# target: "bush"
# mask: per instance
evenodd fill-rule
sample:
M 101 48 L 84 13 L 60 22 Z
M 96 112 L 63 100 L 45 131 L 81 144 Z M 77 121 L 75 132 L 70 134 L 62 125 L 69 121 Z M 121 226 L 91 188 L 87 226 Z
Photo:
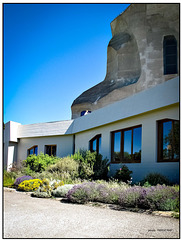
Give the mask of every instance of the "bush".
M 3 186 L 6 187 L 13 187 L 13 186 L 15 179 L 15 174 L 11 172 L 4 171 L 3 178 Z
M 84 150 L 80 150 L 73 155 L 71 155 L 71 158 L 75 160 L 79 165 L 78 174 L 79 172 L 79 177 L 82 179 L 88 179 L 92 177 L 94 173 L 93 168 L 94 164 L 96 161 L 96 152 L 90 152 L 89 150 L 85 151 Z
M 88 182 L 90 183 L 85 183 L 74 186 L 67 194 L 68 201 L 79 203 L 85 203 L 91 201 L 95 201 L 107 203 L 113 203 L 118 204 L 122 207 L 130 207 L 137 208 L 137 207 L 145 209 L 158 210 L 179 211 L 179 190 L 174 187 L 163 186 L 159 185 L 150 187 L 144 187 L 138 186 L 130 187 L 128 184 L 127 187 L 121 185 L 117 187 L 112 188 L 111 185 L 102 183 L 101 184 L 94 182 Z
M 77 185 L 76 185 L 67 193 L 67 197 L 69 201 L 79 203 L 85 203 L 89 201 L 90 201 L 91 197 L 91 188 L 90 183 L 88 183 L 86 188 L 85 189 L 85 184 Z
M 117 203 L 120 194 L 123 190 L 121 187 L 121 186 L 113 188 L 109 187 L 109 185 L 103 183 L 101 184 L 94 182 L 87 182 L 89 183 L 85 183 L 78 185 L 75 186 L 68 192 L 67 197 L 71 202 L 84 203 L 88 202 L 89 201 L 95 201 L 107 203 Z
M 109 178 L 107 176 L 109 170 L 109 166 L 110 164 L 108 159 L 101 159 L 103 158 L 101 154 L 99 154 L 96 156 L 96 160 L 93 167 L 94 174 L 93 177 L 94 180 L 99 179 L 105 179 Z
M 66 181 L 70 179 L 76 179 L 74 178 L 78 177 L 78 169 L 79 165 L 76 161 L 69 157 L 67 157 L 60 159 L 56 164 L 52 165 L 51 165 L 47 168 L 47 172 L 49 172 L 53 174 L 58 174 L 56 175 L 60 178 L 58 179 L 64 179 L 62 180 Z
M 41 182 L 40 186 L 38 188 L 34 194 L 31 195 L 34 197 L 51 197 L 51 195 L 52 191 L 57 189 L 59 187 L 64 185 L 64 182 L 59 180 L 58 181 L 54 180 L 50 181 L 49 179 L 43 179 Z
M 143 185 L 147 182 L 149 184 L 153 186 L 156 186 L 157 184 L 164 185 L 162 184 L 169 185 L 170 183 L 170 182 L 167 177 L 164 176 L 158 173 L 151 173 L 149 174 L 141 181 L 141 185 Z
M 82 179 L 91 179 L 89 178 L 96 179 L 107 179 L 107 175 L 109 168 L 109 166 L 108 159 L 102 159 L 102 155 L 95 152 L 91 152 L 90 150 L 80 150 L 70 157 L 72 158 L 79 163 L 79 177 Z
M 177 211 L 177 209 L 179 205 L 179 192 L 175 189 L 172 187 L 157 185 L 158 186 L 146 187 L 142 187 L 138 186 L 132 187 L 123 192 L 120 196 L 119 200 L 119 204 L 123 207 L 137 207 L 150 209 L 155 210 L 160 210 Z
M 162 210 L 173 211 L 177 211 L 178 208 L 179 210 L 179 192 L 173 187 L 166 186 L 162 185 L 158 185 L 154 187 L 147 188 L 147 192 L 145 198 L 146 199 L 148 203 L 150 208 L 156 210 Z
M 114 178 L 119 180 L 120 181 L 126 182 L 126 183 L 130 181 L 131 181 L 131 177 L 132 171 L 130 171 L 126 165 L 124 165 L 119 169 L 117 170 L 115 175 Z
M 145 189 L 139 186 L 133 186 L 135 187 L 130 187 L 130 188 L 125 190 L 125 191 L 121 193 L 118 201 L 120 206 L 123 207 L 135 207 L 148 208 L 148 205 L 146 201 L 145 200 L 145 196 L 146 192 Z
M 49 198 L 52 196 L 50 194 L 46 192 L 41 192 L 37 191 L 32 193 L 31 194 L 32 197 L 43 198 Z
M 56 157 L 50 156 L 46 154 L 40 153 L 40 154 L 36 156 L 35 154 L 31 155 L 28 156 L 26 160 L 23 161 L 24 164 L 27 172 L 28 170 L 31 176 L 31 171 L 40 172 L 44 171 L 47 167 L 48 165 L 56 163 L 59 159 Z
M 14 186 L 17 187 L 18 187 L 19 184 L 24 181 L 27 180 L 34 179 L 30 176 L 23 176 L 18 178 L 17 178 L 14 183 Z
M 66 197 L 67 194 L 70 189 L 73 189 L 71 188 L 75 185 L 71 184 L 65 184 L 67 185 L 56 187 L 58 188 L 52 191 L 52 196 L 57 197 Z
M 25 191 L 36 191 L 40 186 L 41 184 L 42 186 L 42 181 L 39 179 L 34 179 L 30 180 L 26 180 L 22 182 L 18 185 L 18 190 Z

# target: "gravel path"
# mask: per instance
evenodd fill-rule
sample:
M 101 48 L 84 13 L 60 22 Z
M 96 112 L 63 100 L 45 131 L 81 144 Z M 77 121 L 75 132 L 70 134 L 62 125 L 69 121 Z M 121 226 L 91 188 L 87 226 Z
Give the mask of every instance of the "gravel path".
M 50 199 L 31 198 L 30 196 L 24 193 L 14 191 L 10 192 L 5 190 L 4 195 L 4 238 L 179 238 L 179 221 L 176 219 L 150 215 L 139 213 L 134 213 L 126 211 L 120 211 L 97 207 L 66 203 Z

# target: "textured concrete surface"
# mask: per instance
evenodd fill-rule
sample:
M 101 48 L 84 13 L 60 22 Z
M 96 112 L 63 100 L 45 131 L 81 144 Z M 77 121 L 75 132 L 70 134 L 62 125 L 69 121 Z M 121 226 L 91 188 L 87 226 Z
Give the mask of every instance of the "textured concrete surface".
M 177 219 L 155 216 L 138 213 L 133 213 L 125 211 L 120 211 L 89 206 L 73 204 L 63 203 L 59 201 L 48 199 L 44 199 L 32 198 L 27 194 L 14 191 L 12 192 L 4 192 L 4 237 L 7 238 L 179 238 L 179 222 Z

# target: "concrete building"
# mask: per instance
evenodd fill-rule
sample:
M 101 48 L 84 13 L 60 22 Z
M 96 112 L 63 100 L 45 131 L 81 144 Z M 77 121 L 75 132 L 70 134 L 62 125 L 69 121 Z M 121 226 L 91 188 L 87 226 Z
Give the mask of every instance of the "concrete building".
M 111 161 L 109 175 L 114 175 L 115 171 L 120 167 L 120 163 L 126 164 L 133 173 L 133 181 L 139 181 L 150 172 L 158 172 L 170 178 L 171 182 L 179 182 L 179 59 L 179 4 L 132 4 L 126 9 L 127 10 L 111 22 L 112 38 L 108 44 L 107 55 L 107 71 L 105 79 L 97 85 L 88 90 L 75 99 L 72 105 L 72 120 L 46 123 L 23 125 L 19 123 L 11 122 L 6 123 L 4 133 L 4 164 L 6 168 L 14 162 L 18 163 L 26 158 L 28 154 L 38 154 L 41 152 L 55 155 L 62 157 L 71 154 L 80 149 L 88 149 L 99 152 Z

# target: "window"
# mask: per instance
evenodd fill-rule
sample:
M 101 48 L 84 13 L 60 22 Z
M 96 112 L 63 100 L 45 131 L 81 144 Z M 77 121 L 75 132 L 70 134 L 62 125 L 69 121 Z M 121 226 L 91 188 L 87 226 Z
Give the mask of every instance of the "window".
M 100 135 L 96 135 L 93 139 L 90 140 L 90 151 L 92 152 L 96 151 L 98 155 L 99 154 L 101 153 L 101 134 L 98 134 Z
M 56 145 L 45 145 L 45 154 L 48 154 L 50 156 L 56 156 Z
M 88 114 L 92 112 L 88 110 L 85 110 L 81 112 L 81 116 L 87 115 Z
M 163 119 L 165 120 L 158 121 L 158 162 L 164 162 L 179 161 L 180 150 L 180 132 L 179 121 L 168 119 Z
M 28 156 L 33 154 L 37 155 L 38 153 L 38 146 L 34 146 L 28 149 L 28 151 L 27 156 L 28 154 Z
M 140 163 L 141 161 L 141 143 L 142 131 L 142 127 L 140 126 L 135 126 L 137 127 L 133 127 L 126 129 L 115 131 L 111 133 L 111 162 L 114 163 L 121 163 L 119 162 L 126 163 Z
M 165 36 L 164 39 L 163 45 L 164 63 L 164 74 L 176 74 L 177 72 L 177 42 L 174 36 Z

